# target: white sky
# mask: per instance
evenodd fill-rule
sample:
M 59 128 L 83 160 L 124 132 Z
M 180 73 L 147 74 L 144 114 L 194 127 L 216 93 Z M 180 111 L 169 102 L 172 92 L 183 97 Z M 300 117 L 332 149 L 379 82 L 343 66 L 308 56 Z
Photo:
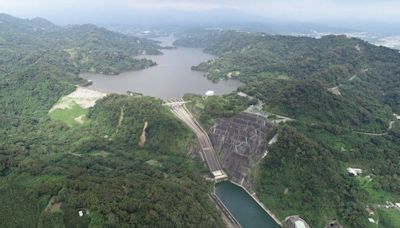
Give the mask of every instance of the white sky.
M 22 17 L 32 17 L 39 16 L 46 17 L 52 20 L 60 20 L 61 17 L 70 18 L 78 14 L 81 19 L 85 21 L 85 15 L 88 20 L 94 15 L 98 18 L 102 16 L 101 14 L 108 13 L 113 15 L 118 14 L 118 11 L 146 12 L 150 13 L 171 12 L 176 12 L 189 14 L 193 12 L 197 13 L 202 12 L 222 10 L 236 12 L 241 12 L 259 17 L 271 18 L 281 20 L 296 20 L 313 22 L 328 21 L 346 21 L 348 20 L 384 22 L 400 22 L 400 0 L 0 0 L 0 12 L 14 15 Z

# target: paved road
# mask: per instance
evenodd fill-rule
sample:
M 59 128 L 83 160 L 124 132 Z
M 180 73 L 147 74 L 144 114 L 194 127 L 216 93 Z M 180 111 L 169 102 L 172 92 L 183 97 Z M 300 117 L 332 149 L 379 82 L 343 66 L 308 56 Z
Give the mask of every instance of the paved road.
M 374 133 L 366 132 L 354 131 L 357 133 L 366 135 L 375 136 L 381 136 L 388 135 L 389 131 L 392 129 L 395 122 L 396 121 L 391 121 L 390 120 L 389 125 L 388 129 L 384 132 L 380 133 Z

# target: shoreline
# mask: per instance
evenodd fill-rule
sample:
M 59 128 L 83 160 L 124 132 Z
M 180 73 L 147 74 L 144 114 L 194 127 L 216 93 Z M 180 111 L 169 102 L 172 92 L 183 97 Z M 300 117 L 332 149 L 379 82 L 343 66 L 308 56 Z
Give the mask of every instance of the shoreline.
M 227 221 L 224 220 L 225 223 L 229 223 L 225 225 L 229 226 L 227 227 L 241 228 L 243 228 L 242 227 L 235 217 L 232 214 L 218 196 L 216 195 L 215 190 L 215 185 L 214 188 L 214 192 L 210 194 L 209 195 L 210 199 L 213 201 L 216 206 L 220 211 L 222 215 L 223 219 L 226 219 Z

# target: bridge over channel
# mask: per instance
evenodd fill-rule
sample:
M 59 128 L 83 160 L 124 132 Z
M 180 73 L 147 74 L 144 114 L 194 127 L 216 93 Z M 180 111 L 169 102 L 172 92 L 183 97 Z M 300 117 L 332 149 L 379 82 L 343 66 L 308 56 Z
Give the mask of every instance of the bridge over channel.
M 165 101 L 164 105 L 168 106 L 173 113 L 181 120 L 190 127 L 197 137 L 199 144 L 201 148 L 201 155 L 203 160 L 206 161 L 208 167 L 214 178 L 215 182 L 220 182 L 228 179 L 227 175 L 223 170 L 217 158 L 213 147 L 211 141 L 208 136 L 206 132 L 192 115 L 189 110 L 185 106 L 186 102 L 182 99 L 170 99 Z

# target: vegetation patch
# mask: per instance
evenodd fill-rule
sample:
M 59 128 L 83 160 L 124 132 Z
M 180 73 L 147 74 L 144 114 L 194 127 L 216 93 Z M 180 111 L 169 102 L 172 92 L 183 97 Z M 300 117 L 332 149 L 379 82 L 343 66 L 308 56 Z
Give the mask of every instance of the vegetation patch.
M 66 124 L 71 127 L 79 125 L 83 123 L 84 121 L 80 118 L 83 116 L 87 114 L 88 110 L 83 108 L 77 104 L 76 103 L 71 105 L 64 109 L 55 109 L 49 113 L 49 116 L 54 120 L 60 121 Z M 79 121 L 76 120 L 78 119 Z
M 379 210 L 378 208 L 379 222 L 379 227 L 386 228 L 396 227 L 400 227 L 400 210 L 398 209 L 388 209 L 380 208 Z
M 150 160 L 146 161 L 146 163 L 152 166 L 158 167 L 162 167 L 162 164 L 156 160 Z
M 91 153 L 91 156 L 97 156 L 105 158 L 109 156 L 110 154 L 109 152 L 103 151 L 99 151 Z
M 231 117 L 246 109 L 250 105 L 252 101 L 247 98 L 240 96 L 233 92 L 233 93 L 227 95 L 219 96 L 203 96 L 191 94 L 185 94 L 184 100 L 190 102 L 185 105 L 192 113 L 206 128 L 211 126 L 215 122 L 216 118 Z
M 49 111 L 49 115 L 53 120 L 57 120 L 63 122 L 71 127 L 83 124 L 87 120 L 85 116 L 88 112 L 87 108 L 95 106 L 96 101 L 106 96 L 106 94 L 98 91 L 90 90 L 86 88 L 78 87 L 75 91 L 68 95 L 61 98 Z
M 380 183 L 371 177 L 362 176 L 357 178 L 359 182 L 361 187 L 368 193 L 368 202 L 372 205 L 377 204 L 382 205 L 386 203 L 387 201 L 392 202 L 400 202 L 400 196 L 394 193 L 393 193 L 386 191 L 379 187 Z

